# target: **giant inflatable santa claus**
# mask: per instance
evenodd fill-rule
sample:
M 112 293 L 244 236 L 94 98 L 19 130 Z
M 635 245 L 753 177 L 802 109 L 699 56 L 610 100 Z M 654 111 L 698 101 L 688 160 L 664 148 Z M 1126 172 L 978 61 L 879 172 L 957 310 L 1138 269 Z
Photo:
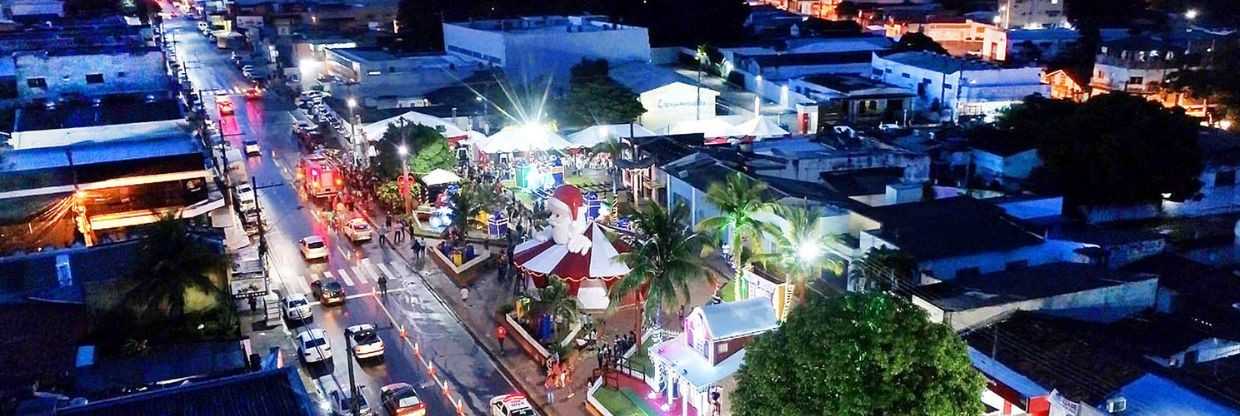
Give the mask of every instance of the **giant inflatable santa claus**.
M 575 254 L 584 254 L 590 249 L 591 241 L 585 234 L 587 227 L 585 198 L 577 187 L 570 185 L 562 185 L 556 189 L 547 201 L 547 206 L 550 213 L 548 228 L 535 237 L 544 242 L 551 238 L 556 244 L 566 246 L 568 251 Z

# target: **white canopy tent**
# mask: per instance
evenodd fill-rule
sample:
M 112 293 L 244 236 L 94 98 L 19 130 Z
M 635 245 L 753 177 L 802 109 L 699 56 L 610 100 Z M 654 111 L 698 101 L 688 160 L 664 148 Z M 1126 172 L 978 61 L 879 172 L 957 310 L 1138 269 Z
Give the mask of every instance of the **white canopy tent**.
M 782 136 L 789 134 L 787 130 L 767 118 L 758 116 L 751 119 L 735 127 L 738 135 L 759 138 Z
M 650 130 L 640 125 L 634 123 L 632 124 L 622 124 L 600 125 L 593 126 L 567 136 L 567 140 L 577 146 L 584 147 L 592 147 L 612 139 L 638 137 L 643 137 L 656 136 L 657 134 Z
M 437 129 L 446 138 L 465 138 L 472 137 L 473 132 L 464 129 L 442 118 L 412 111 L 403 114 L 378 121 L 361 127 L 362 134 L 370 141 L 379 141 L 390 125 L 400 125 L 404 123 L 411 125 L 418 124 Z
M 435 169 L 426 174 L 421 177 L 421 181 L 428 186 L 432 186 L 459 182 L 461 178 L 457 175 L 449 171 L 442 169 Z
M 737 131 L 736 127 L 720 118 L 707 118 L 707 119 L 683 121 L 672 126 L 670 130 L 672 134 L 703 133 L 707 138 L 728 137 L 740 135 Z
M 581 146 L 576 146 L 548 128 L 540 125 L 515 125 L 506 127 L 490 137 L 475 144 L 482 152 L 491 154 L 502 153 L 559 150 Z

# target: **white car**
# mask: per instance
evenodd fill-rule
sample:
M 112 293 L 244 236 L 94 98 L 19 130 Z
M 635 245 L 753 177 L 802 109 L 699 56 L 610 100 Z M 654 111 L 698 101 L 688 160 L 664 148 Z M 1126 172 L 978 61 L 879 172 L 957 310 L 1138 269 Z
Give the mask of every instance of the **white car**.
M 242 183 L 244 184 L 237 185 L 235 189 L 236 193 L 238 206 L 242 212 L 246 212 L 254 210 L 257 208 L 257 204 L 254 192 L 251 185 L 247 183 Z
M 532 407 L 524 396 L 513 394 L 498 396 L 491 399 L 490 404 L 490 411 L 492 416 L 537 416 L 538 414 Z
M 311 312 L 309 301 L 304 294 L 294 294 L 284 297 L 282 305 L 286 319 L 295 320 L 312 319 L 312 310 Z
M 310 260 L 326 258 L 329 254 L 324 241 L 320 236 L 309 236 L 300 240 L 299 243 L 300 250 L 303 256 L 306 260 Z
M 345 336 L 351 339 L 353 351 L 353 355 L 359 360 L 368 358 L 381 357 L 384 353 L 384 343 L 377 334 L 375 326 L 371 324 L 361 324 L 348 327 L 345 331 Z
M 306 331 L 299 332 L 297 336 L 299 353 L 302 359 L 307 363 L 315 363 L 325 361 L 330 361 L 332 356 L 330 342 L 327 337 L 326 331 L 321 328 L 316 328 Z
M 368 240 L 373 239 L 373 231 L 369 224 L 362 218 L 355 218 L 346 222 L 344 229 L 344 234 L 353 242 Z
M 247 139 L 243 141 L 244 148 L 244 152 L 248 155 L 256 156 L 261 154 L 261 149 L 259 143 L 256 139 Z

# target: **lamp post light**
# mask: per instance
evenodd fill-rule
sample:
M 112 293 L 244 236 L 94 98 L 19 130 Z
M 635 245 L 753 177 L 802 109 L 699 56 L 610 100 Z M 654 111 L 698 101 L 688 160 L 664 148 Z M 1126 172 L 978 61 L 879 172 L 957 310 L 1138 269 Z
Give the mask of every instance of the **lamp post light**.
M 362 153 L 363 150 L 360 143 L 357 141 L 356 132 L 356 120 L 355 109 L 357 105 L 356 98 L 350 97 L 345 101 L 349 111 L 350 132 L 349 135 L 349 141 L 353 144 L 355 153 L 355 161 L 360 164 L 360 160 L 365 156 Z
M 817 259 L 822 253 L 821 247 L 816 242 L 811 241 L 805 242 L 798 246 L 797 251 L 797 255 L 800 260 L 806 262 L 811 262 Z
M 411 199 L 412 185 L 408 171 L 407 156 L 409 152 L 407 146 L 403 143 L 396 148 L 401 160 L 403 184 L 401 188 L 406 214 L 411 213 Z
M 1196 19 L 1199 15 L 1199 11 L 1196 9 L 1188 9 L 1184 14 L 1185 18 L 1191 21 Z

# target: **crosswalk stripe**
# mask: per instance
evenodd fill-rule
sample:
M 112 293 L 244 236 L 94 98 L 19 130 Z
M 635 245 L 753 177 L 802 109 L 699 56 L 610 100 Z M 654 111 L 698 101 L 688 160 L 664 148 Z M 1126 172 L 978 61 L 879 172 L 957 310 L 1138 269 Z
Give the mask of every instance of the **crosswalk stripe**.
M 386 267 L 384 263 L 377 263 L 376 265 L 381 272 L 386 276 L 388 280 L 393 280 L 391 281 L 397 280 L 397 277 Z
M 357 279 L 358 283 L 364 283 L 367 281 L 366 274 L 362 272 L 361 268 L 358 265 L 354 265 L 351 267 L 355 278 Z
M 375 264 L 368 258 L 363 258 L 361 261 L 362 268 L 366 273 L 367 277 L 374 282 L 378 282 L 380 275 L 375 268 Z
M 338 269 L 336 274 L 339 274 L 342 281 L 348 286 L 354 286 L 354 282 L 351 280 L 346 272 L 346 269 Z

